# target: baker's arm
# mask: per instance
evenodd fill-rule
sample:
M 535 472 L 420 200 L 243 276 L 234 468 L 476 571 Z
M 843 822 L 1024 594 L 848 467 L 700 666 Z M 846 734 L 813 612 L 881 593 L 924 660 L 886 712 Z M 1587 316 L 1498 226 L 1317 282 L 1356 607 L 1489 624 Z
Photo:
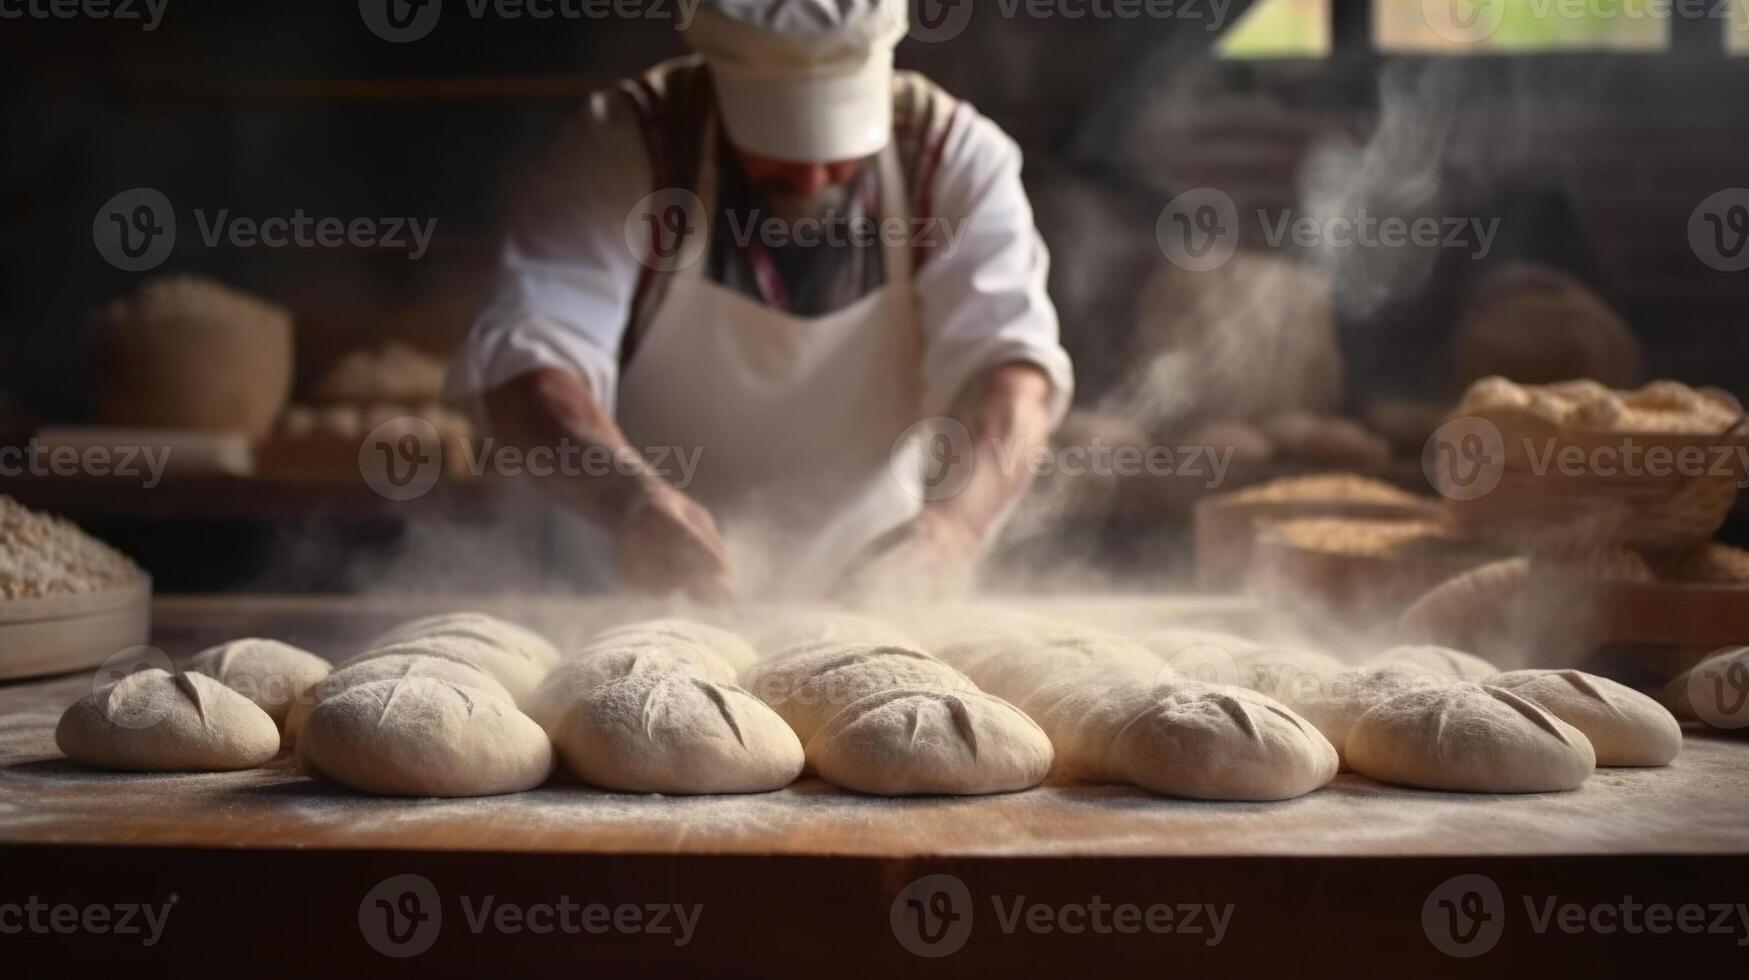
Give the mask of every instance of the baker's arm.
M 660 593 L 680 591 L 702 601 L 724 598 L 730 594 L 731 563 L 713 519 L 703 507 L 667 483 L 628 442 L 623 433 L 579 377 L 557 368 L 536 368 L 486 393 L 483 404 L 493 430 L 503 443 L 526 453 L 538 448 L 611 464 L 593 467 L 585 476 L 555 472 L 542 478 L 543 487 L 578 512 L 615 533 L 620 580 L 631 588 Z
M 503 259 L 493 300 L 477 321 L 450 379 L 453 393 L 472 406 L 500 442 L 525 451 L 564 449 L 613 466 L 591 468 L 590 475 L 552 476 L 542 482 L 558 499 L 616 535 L 621 584 L 648 591 L 682 591 L 708 598 L 727 590 L 728 563 L 713 521 L 701 506 L 663 481 L 627 443 L 612 415 L 618 380 L 620 343 L 641 266 L 623 236 L 624 221 L 653 180 L 637 124 L 622 99 L 606 92 L 591 98 L 554 143 L 519 179 L 509 209 Z
M 942 163 L 932 194 L 938 208 L 916 284 L 923 331 L 924 417 L 950 417 L 972 438 L 945 472 L 930 473 L 930 486 L 954 488 L 953 494 L 930 496 L 918 518 L 874 543 L 851 567 L 842 591 L 936 590 L 967 579 L 977 559 L 1031 483 L 1034 455 L 1045 446 L 1073 396 L 1073 372 L 1059 341 L 1057 314 L 1045 288 L 1050 261 L 1020 179 L 1020 150 L 992 123 L 965 107 L 942 139 Z
M 1054 425 L 1052 413 L 1052 382 L 1036 364 L 1017 362 L 997 366 L 967 390 L 967 396 L 953 417 L 970 436 L 969 452 L 964 460 L 944 459 L 945 471 L 931 477 L 957 489 L 954 493 L 926 503 L 922 518 L 953 530 L 970 544 L 972 553 L 1000 527 L 1006 515 L 1032 484 L 1034 454 L 1048 446 Z

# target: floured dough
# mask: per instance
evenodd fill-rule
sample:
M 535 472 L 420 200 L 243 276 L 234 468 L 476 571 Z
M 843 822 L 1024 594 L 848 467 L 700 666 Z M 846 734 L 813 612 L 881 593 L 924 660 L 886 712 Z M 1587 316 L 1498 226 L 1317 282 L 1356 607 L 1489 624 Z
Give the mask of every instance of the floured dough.
M 1351 668 L 1332 674 L 1319 674 L 1312 677 L 1297 673 L 1286 684 L 1277 684 L 1272 694 L 1318 729 L 1336 750 L 1340 766 L 1345 772 L 1349 767 L 1346 744 L 1353 726 L 1359 717 L 1378 705 L 1406 692 L 1450 686 L 1461 682 L 1450 676 L 1400 664 Z
M 528 714 L 551 733 L 567 708 L 594 687 L 635 674 L 652 674 L 696 677 L 723 684 L 734 684 L 737 672 L 728 662 L 711 650 L 680 640 L 659 644 L 624 643 L 622 638 L 601 640 L 602 645 L 587 647 L 562 659 L 559 664 L 542 682 L 529 700 Z
M 386 634 L 369 649 L 341 663 L 343 667 L 391 653 L 417 653 L 476 665 L 491 675 L 522 705 L 559 659 L 552 645 L 529 631 L 475 614 L 459 614 L 454 617 L 415 622 Z M 427 622 L 429 627 L 413 628 Z
M 367 793 L 401 796 L 470 797 L 522 792 L 546 781 L 553 768 L 553 750 L 544 732 L 504 697 L 487 689 L 414 676 L 371 682 L 348 688 L 322 701 L 307 718 L 298 741 L 299 762 L 306 770 Z
M 1448 647 L 1425 644 L 1413 644 L 1393 647 L 1383 651 L 1370 660 L 1368 666 L 1387 666 L 1398 665 L 1418 669 L 1427 673 L 1447 675 L 1461 680 L 1482 682 L 1500 672 L 1496 666 L 1475 655 Z
M 1508 690 L 1461 682 L 1446 687 L 1404 693 L 1365 712 L 1355 723 L 1347 738 L 1346 758 L 1356 771 L 1383 782 L 1434 789 L 1490 793 L 1550 792 L 1577 789 L 1594 770 L 1597 757 L 1585 734 L 1523 697 Z
M 414 644 L 387 648 L 366 659 L 356 659 L 329 674 L 301 692 L 289 708 L 284 729 L 284 737 L 287 744 L 295 743 L 311 711 L 325 699 L 349 688 L 374 681 L 415 678 L 450 682 L 461 686 L 479 688 L 509 699 L 511 694 L 491 674 L 470 662 L 428 655 L 425 646 Z
M 689 643 L 710 651 L 728 663 L 737 673 L 750 667 L 759 657 L 751 643 L 738 634 L 726 629 L 680 618 L 669 618 L 633 623 L 605 631 L 589 641 L 587 648 L 633 645 L 671 645 L 677 642 Z
M 1241 688 L 1184 681 L 1142 685 L 1120 672 L 1099 676 L 1086 673 L 1043 684 L 1023 706 L 1051 738 L 1057 754 L 1057 775 L 1087 781 L 1128 783 L 1163 794 L 1200 799 L 1235 800 L 1280 800 L 1300 796 L 1327 784 L 1337 773 L 1336 751 L 1313 726 L 1270 698 Z
M 958 670 L 927 654 L 899 646 L 848 646 L 829 642 L 791 653 L 779 661 L 758 664 L 743 677 L 745 687 L 777 713 L 790 726 L 804 745 L 840 710 L 869 695 L 901 687 L 927 687 L 945 690 L 973 690 L 976 686 Z
M 1581 731 L 1592 744 L 1598 766 L 1663 766 L 1672 763 L 1682 747 L 1682 731 L 1675 717 L 1652 698 L 1612 680 L 1571 669 L 1565 670 L 1520 670 L 1497 675 L 1489 680 L 1487 685 L 1513 691 Z
M 265 764 L 277 754 L 281 737 L 272 719 L 249 699 L 205 675 L 194 673 L 172 674 L 158 668 L 136 672 L 79 700 L 64 712 L 54 733 L 57 746 L 73 762 L 121 771 L 214 771 L 247 769 Z
M 683 674 L 635 673 L 590 689 L 564 711 L 553 740 L 566 767 L 581 780 L 602 788 L 626 792 L 682 794 L 746 793 L 778 790 L 797 779 L 803 767 L 803 749 L 794 732 L 775 712 L 741 688 Z
M 207 649 L 191 658 L 187 669 L 209 676 L 254 702 L 282 727 L 297 695 L 326 676 L 332 668 L 327 661 L 302 649 L 271 639 L 245 638 Z
M 1051 769 L 1053 752 L 1050 740 L 1033 720 L 1010 704 L 979 691 L 902 687 L 863 697 L 840 711 L 807 743 L 807 761 L 826 780 L 845 789 L 885 796 L 932 794 L 971 795 L 1020 791 L 1040 783 Z

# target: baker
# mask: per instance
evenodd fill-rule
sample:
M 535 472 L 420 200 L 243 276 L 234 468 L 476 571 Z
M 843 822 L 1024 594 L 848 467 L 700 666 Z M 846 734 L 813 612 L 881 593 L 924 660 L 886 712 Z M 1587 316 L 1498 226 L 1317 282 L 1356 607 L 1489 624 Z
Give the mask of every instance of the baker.
M 455 379 L 501 442 L 523 448 L 567 446 L 646 459 L 659 450 L 697 458 L 686 485 L 643 462 L 614 468 L 611 476 L 553 476 L 549 489 L 612 539 L 600 563 L 623 587 L 715 598 L 736 589 L 796 595 L 893 582 L 915 586 L 965 574 L 1029 482 L 1028 457 L 1044 445 L 1071 398 L 1072 373 L 1046 286 L 1048 259 L 1021 182 L 1019 149 L 996 125 L 920 76 L 893 70 L 894 49 L 908 27 L 904 0 L 706 0 L 683 35 L 695 52 L 594 96 L 520 187 L 512 209 L 497 295 L 474 327 Z

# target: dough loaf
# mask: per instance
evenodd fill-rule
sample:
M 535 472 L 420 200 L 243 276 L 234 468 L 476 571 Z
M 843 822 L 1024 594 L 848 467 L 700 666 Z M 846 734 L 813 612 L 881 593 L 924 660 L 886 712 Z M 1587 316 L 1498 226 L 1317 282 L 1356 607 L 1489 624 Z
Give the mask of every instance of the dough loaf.
M 295 700 L 300 693 L 329 674 L 332 668 L 327 661 L 305 650 L 272 639 L 244 638 L 210 648 L 192 657 L 187 669 L 209 676 L 246 697 L 264 710 L 282 728 Z
M 418 676 L 406 676 L 352 686 L 323 700 L 308 716 L 298 741 L 298 759 L 305 770 L 364 792 L 398 796 L 466 797 L 508 794 L 532 789 L 546 781 L 553 768 L 553 749 L 544 732 L 506 697 L 484 688 Z
M 721 684 L 735 684 L 738 671 L 718 653 L 673 633 L 640 634 L 622 633 L 602 636 L 592 644 L 563 658 L 531 696 L 527 713 L 552 734 L 566 710 L 594 687 L 635 674 L 650 674 L 697 677 Z
M 1331 745 L 1312 725 L 1272 699 L 1241 688 L 1184 681 L 1155 684 L 1138 683 L 1121 672 L 1100 675 L 1084 671 L 1040 686 L 1023 706 L 1047 733 L 1056 749 L 1058 776 L 1088 781 L 1126 783 L 1167 795 L 1214 800 L 1279 800 L 1297 797 L 1327 784 L 1337 773 L 1337 756 Z
M 1571 669 L 1561 670 L 1524 670 L 1502 673 L 1490 679 L 1487 684 L 1517 693 L 1582 732 L 1592 744 L 1598 766 L 1664 766 L 1670 764 L 1682 748 L 1681 726 L 1670 712 L 1648 696 L 1612 680 Z
M 555 724 L 553 740 L 566 767 L 582 781 L 606 789 L 625 792 L 683 794 L 748 793 L 778 790 L 797 779 L 803 767 L 803 749 L 791 728 L 767 706 L 741 688 L 682 673 L 635 672 L 584 691 Z
M 73 762 L 122 771 L 221 771 L 253 768 L 269 762 L 279 751 L 280 734 L 272 719 L 251 700 L 201 673 L 172 674 L 158 668 L 136 672 L 79 700 L 64 712 L 54 733 L 57 746 Z
M 958 670 L 927 654 L 909 648 L 890 646 L 863 646 L 824 643 L 791 652 L 780 660 L 758 664 L 744 676 L 745 686 L 789 724 L 804 745 L 838 713 L 852 703 L 873 694 L 901 687 L 925 687 L 951 691 L 975 690 L 975 685 Z
M 365 683 L 406 678 L 451 682 L 460 686 L 479 688 L 509 699 L 511 694 L 493 676 L 471 662 L 428 655 L 426 645 L 409 644 L 385 648 L 366 659 L 356 659 L 334 671 L 302 691 L 289 707 L 284 728 L 284 739 L 288 745 L 296 742 L 307 718 L 318 704 L 337 693 Z
M 1356 771 L 1382 782 L 1433 789 L 1487 793 L 1521 793 L 1563 791 L 1577 788 L 1595 771 L 1596 755 L 1585 734 L 1515 692 L 1467 682 L 1402 694 L 1374 707 L 1358 718 L 1348 735 L 1346 757 Z
M 423 648 L 427 654 L 474 664 L 492 674 L 511 694 L 518 704 L 524 703 L 547 673 L 558 663 L 559 655 L 551 643 L 530 630 L 481 613 L 458 613 L 431 617 L 406 623 L 377 639 L 367 651 L 349 659 L 342 667 L 379 655 L 385 650 L 404 652 L 411 647 Z
M 1274 694 L 1288 707 L 1316 727 L 1336 750 L 1340 767 L 1344 772 L 1351 768 L 1347 755 L 1347 742 L 1355 722 L 1374 707 L 1410 691 L 1446 687 L 1460 682 L 1449 675 L 1428 672 L 1418 668 L 1396 664 L 1385 666 L 1357 667 L 1309 678 L 1297 674 L 1290 683 L 1277 685 Z
M 863 697 L 837 713 L 807 744 L 807 760 L 824 779 L 845 789 L 885 796 L 933 794 L 970 795 L 1012 792 L 1034 787 L 1048 775 L 1054 757 L 1051 741 L 1031 718 L 1005 701 L 977 691 L 902 687 Z

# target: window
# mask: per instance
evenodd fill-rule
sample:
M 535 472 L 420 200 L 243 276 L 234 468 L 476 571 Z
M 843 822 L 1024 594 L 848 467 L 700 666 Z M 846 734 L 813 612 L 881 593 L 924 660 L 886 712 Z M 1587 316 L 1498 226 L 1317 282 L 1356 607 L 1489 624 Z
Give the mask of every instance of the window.
M 1662 52 L 1671 49 L 1671 0 L 1340 0 L 1346 3 L 1372 3 L 1374 45 L 1382 53 L 1441 55 L 1583 52 Z M 1332 54 L 1331 0 L 1259 0 L 1236 22 L 1230 25 L 1215 46 L 1220 57 L 1228 59 L 1323 58 Z M 1732 54 L 1749 55 L 1749 0 L 1702 0 L 1710 18 L 1729 8 L 1725 45 Z
M 1402 0 L 1374 0 L 1374 38 L 1380 51 L 1453 54 L 1573 51 L 1661 51 L 1668 48 L 1670 5 L 1664 0 Z
M 1237 60 L 1275 58 L 1326 58 L 1331 52 L 1330 22 L 1330 0 L 1260 0 L 1223 34 L 1217 43 L 1216 49 L 1220 57 Z
M 1731 15 L 1726 25 L 1727 36 L 1726 47 L 1730 54 L 1740 56 L 1749 55 L 1749 0 L 1731 0 Z

